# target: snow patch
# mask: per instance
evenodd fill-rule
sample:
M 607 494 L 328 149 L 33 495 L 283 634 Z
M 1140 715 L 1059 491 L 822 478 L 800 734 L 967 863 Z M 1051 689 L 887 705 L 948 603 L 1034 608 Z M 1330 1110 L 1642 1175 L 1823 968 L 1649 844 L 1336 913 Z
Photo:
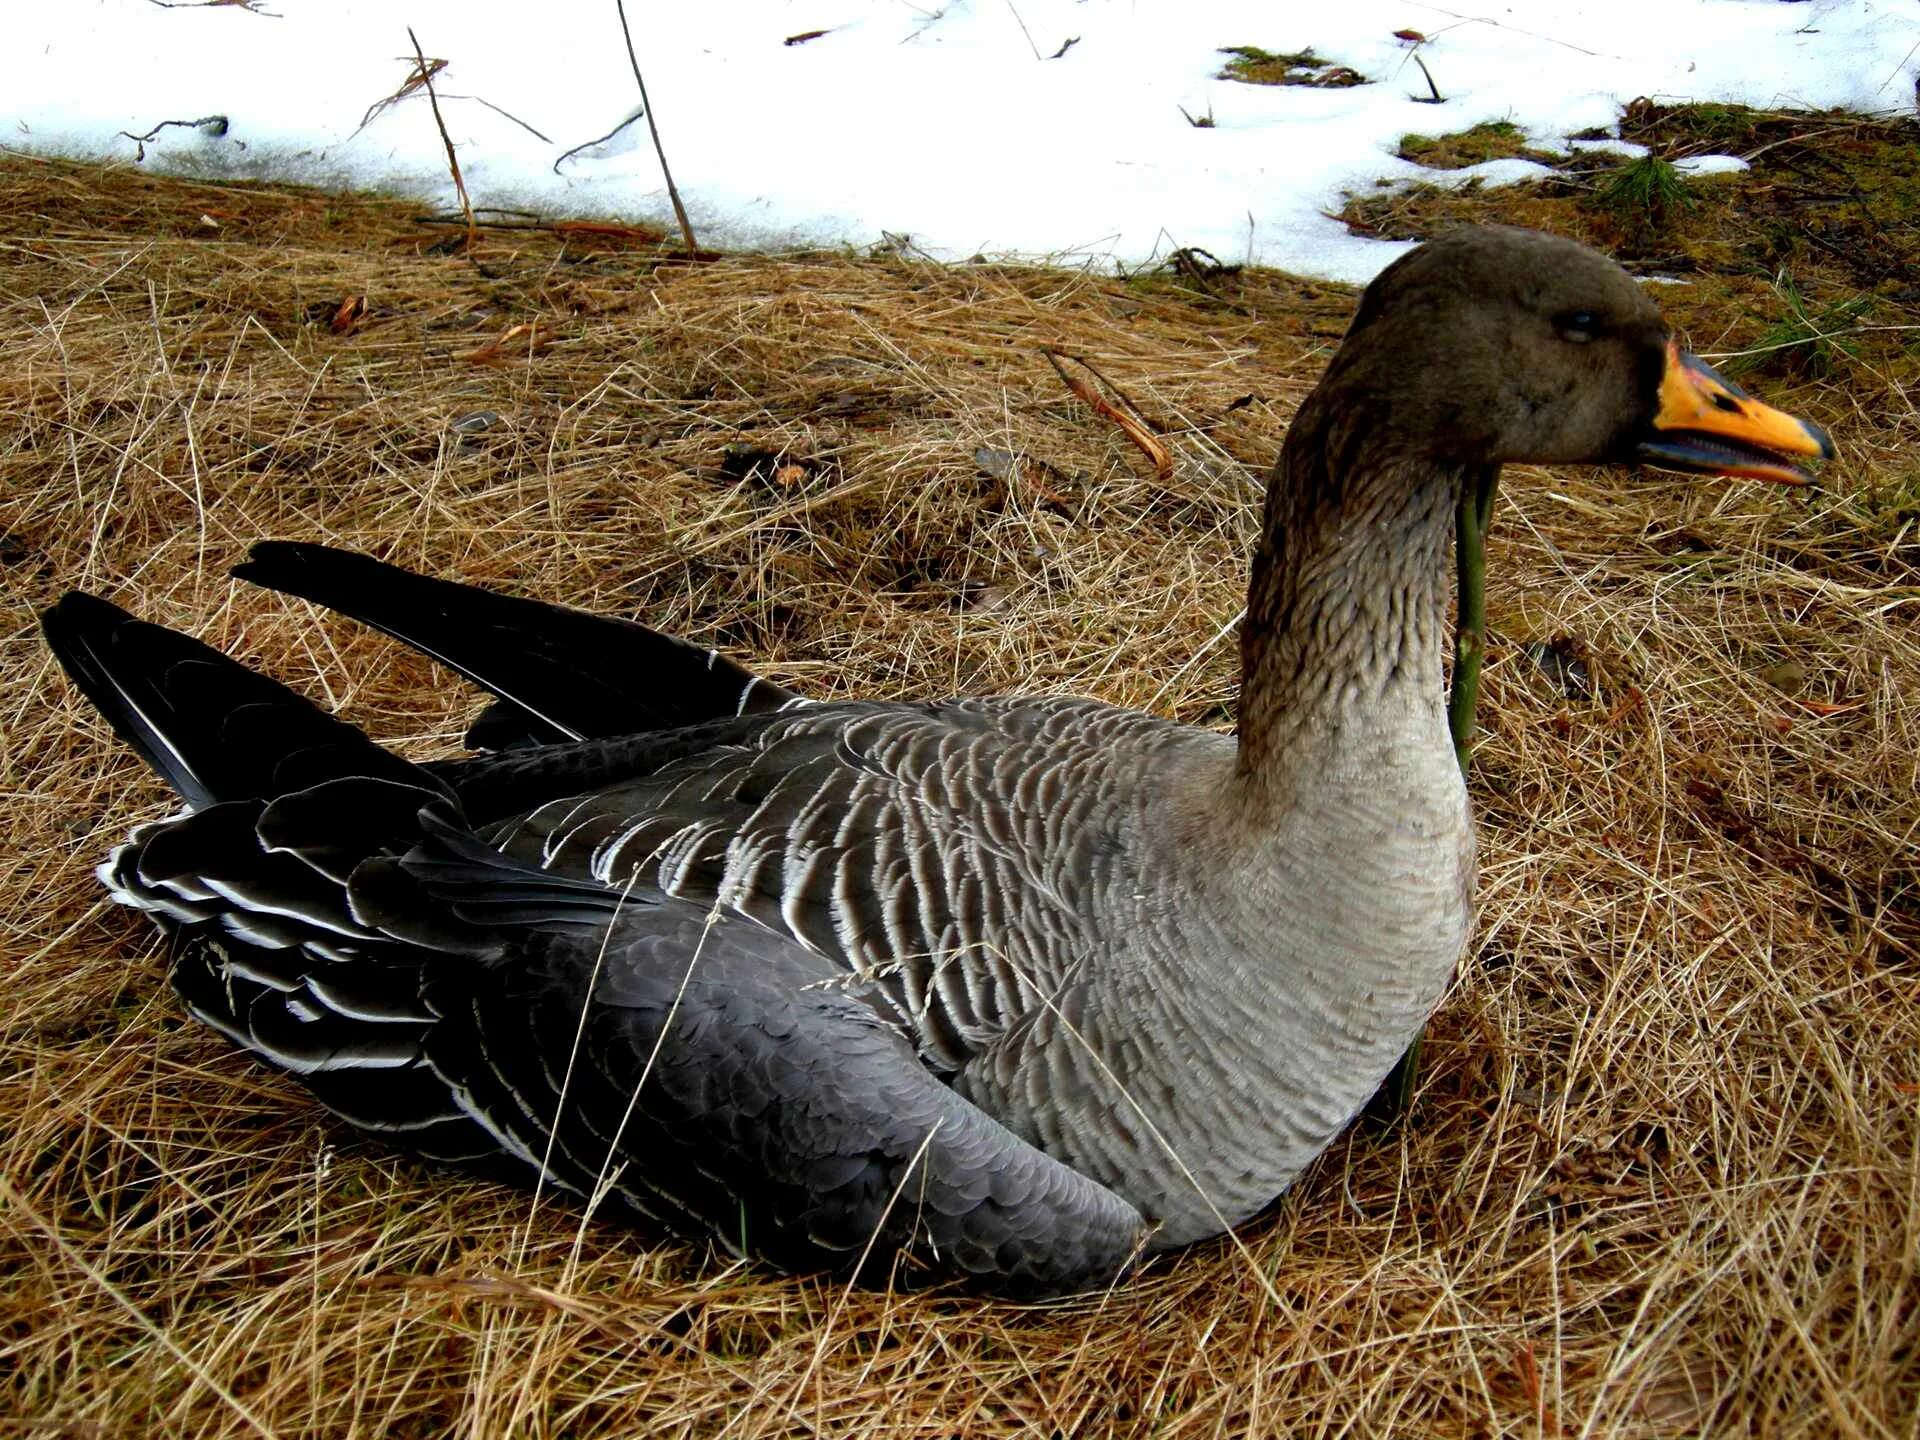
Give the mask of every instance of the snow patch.
M 628 8 L 667 156 L 706 245 L 873 244 L 896 234 L 937 259 L 1022 255 L 1104 266 L 1137 266 L 1180 246 L 1339 280 L 1366 281 L 1405 247 L 1352 238 L 1327 212 L 1386 173 L 1402 134 L 1453 134 L 1485 121 L 1509 119 L 1546 148 L 1587 129 L 1610 129 L 1631 97 L 1876 110 L 1910 105 L 1920 12 L 1881 0 L 1827 0 L 1815 7 L 1735 0 L 1613 0 L 1605 5 L 1547 0 L 1466 16 L 1396 0 L 1351 0 L 1337 7 L 1274 6 L 1270 1 L 1023 0 L 1016 6 L 957 0 L 938 8 L 841 0 L 734 0 Z M 423 91 L 392 98 L 414 69 L 410 23 L 427 55 L 447 60 L 433 80 L 474 204 L 672 223 L 654 147 L 633 115 L 638 93 L 611 5 L 478 6 L 458 0 L 338 0 L 164 8 L 145 0 L 74 0 L 15 8 L 0 56 L 0 122 L 13 147 L 197 174 L 377 188 L 453 205 L 444 152 Z M 1248 85 L 1220 78 L 1225 45 L 1308 50 L 1367 78 L 1348 88 Z M 1531 174 L 1504 160 L 1476 169 L 1492 184 Z M 220 115 L 226 128 L 166 125 Z M 1425 39 L 1395 38 L 1412 23 Z

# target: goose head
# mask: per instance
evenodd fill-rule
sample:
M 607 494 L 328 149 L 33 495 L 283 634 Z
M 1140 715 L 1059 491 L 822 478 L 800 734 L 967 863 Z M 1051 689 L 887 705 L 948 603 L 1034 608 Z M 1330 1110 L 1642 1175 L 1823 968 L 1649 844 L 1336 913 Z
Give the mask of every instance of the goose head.
M 1807 461 L 1832 457 L 1832 444 L 1821 428 L 1764 405 L 1678 345 L 1646 291 L 1615 263 L 1574 241 L 1511 227 L 1461 229 L 1418 247 L 1386 269 L 1369 288 L 1325 382 L 1355 414 L 1364 414 L 1375 439 L 1407 458 L 1472 467 L 1510 463 L 1646 463 L 1667 469 L 1805 483 Z
M 1268 491 L 1261 544 L 1255 549 L 1241 643 L 1240 772 L 1279 794 L 1289 787 L 1271 778 L 1314 763 L 1289 737 L 1339 728 L 1357 705 L 1373 706 L 1396 684 L 1411 681 L 1428 709 L 1439 704 L 1448 551 L 1461 489 L 1511 463 L 1651 464 L 1665 469 L 1805 483 L 1808 462 L 1832 456 L 1832 444 L 1819 427 L 1762 404 L 1682 348 L 1643 288 L 1614 262 L 1570 240 L 1521 229 L 1482 226 L 1449 233 L 1402 256 L 1369 286 L 1338 353 L 1294 418 Z

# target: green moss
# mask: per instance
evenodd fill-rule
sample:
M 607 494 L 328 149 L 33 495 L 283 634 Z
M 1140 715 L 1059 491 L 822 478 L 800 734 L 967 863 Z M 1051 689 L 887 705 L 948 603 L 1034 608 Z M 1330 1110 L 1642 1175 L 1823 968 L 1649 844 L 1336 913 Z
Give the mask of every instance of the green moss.
M 1440 136 L 1409 134 L 1402 137 L 1396 153 L 1402 159 L 1433 169 L 1459 169 L 1499 158 L 1523 158 L 1546 164 L 1554 164 L 1566 158 L 1527 147 L 1523 131 L 1509 121 L 1488 121 L 1464 131 Z
M 1636 143 L 1671 146 L 1681 142 L 1689 150 L 1744 148 L 1756 142 L 1771 114 L 1730 104 L 1708 103 L 1663 106 L 1647 100 L 1635 100 L 1622 116 L 1621 136 Z
M 1342 88 L 1368 83 L 1366 78 L 1350 67 L 1337 64 L 1319 56 L 1310 48 L 1295 52 L 1270 52 L 1256 46 L 1241 45 L 1221 48 L 1220 53 L 1229 57 L 1217 78 L 1259 85 L 1291 85 L 1327 88 Z

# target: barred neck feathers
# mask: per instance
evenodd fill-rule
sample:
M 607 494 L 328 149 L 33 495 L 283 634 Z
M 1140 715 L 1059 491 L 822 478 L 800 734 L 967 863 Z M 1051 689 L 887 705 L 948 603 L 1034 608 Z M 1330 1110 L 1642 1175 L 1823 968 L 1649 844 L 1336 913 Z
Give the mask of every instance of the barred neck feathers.
M 1458 498 L 1474 467 L 1435 459 L 1401 443 L 1376 412 L 1331 378 L 1307 400 L 1292 425 L 1267 496 L 1262 543 L 1256 549 L 1242 639 L 1242 685 L 1238 736 L 1240 774 L 1258 790 L 1286 791 L 1287 768 L 1311 760 L 1317 748 L 1312 742 L 1406 705 L 1439 707 L 1448 567 L 1445 562 Z

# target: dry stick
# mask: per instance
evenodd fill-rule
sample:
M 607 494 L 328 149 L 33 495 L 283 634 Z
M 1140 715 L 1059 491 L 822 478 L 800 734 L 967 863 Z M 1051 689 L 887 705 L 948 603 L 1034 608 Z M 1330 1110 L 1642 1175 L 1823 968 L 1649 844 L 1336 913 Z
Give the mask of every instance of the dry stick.
M 1463 778 L 1469 768 L 1476 721 L 1477 691 L 1484 653 L 1485 543 L 1497 481 L 1497 471 L 1489 470 L 1475 477 L 1471 491 L 1463 487 L 1456 519 L 1456 572 L 1458 592 L 1458 615 L 1455 664 L 1449 696 L 1449 725 Z
M 1419 67 L 1429 86 L 1431 94 L 1431 99 L 1423 100 L 1419 97 L 1409 97 L 1417 103 L 1425 103 L 1440 104 L 1444 101 L 1430 72 L 1418 54 L 1414 53 L 1411 57 L 1415 64 Z
M 277 12 L 267 12 L 260 8 L 262 0 L 148 0 L 158 8 L 172 9 L 201 8 L 231 8 L 272 18 L 285 18 Z
M 430 74 L 436 74 L 448 64 L 444 59 L 436 58 L 430 66 L 417 65 L 415 71 L 410 73 L 394 93 L 381 99 L 368 107 L 350 139 L 354 138 L 388 109 L 414 92 Z
M 466 251 L 471 258 L 477 242 L 477 229 L 474 219 L 474 214 L 458 163 L 455 148 L 446 129 L 432 81 L 432 72 L 412 28 L 408 27 L 409 38 L 413 45 L 419 70 L 428 94 L 433 116 L 445 149 L 456 190 L 467 226 Z
M 218 138 L 227 134 L 230 124 L 228 116 L 221 114 L 213 114 L 190 120 L 165 120 L 157 124 L 144 134 L 138 135 L 123 130 L 118 134 L 138 142 L 153 142 L 162 130 L 169 128 L 187 128 L 201 130 Z
M 1456 569 L 1458 604 L 1454 669 L 1449 691 L 1448 720 L 1458 764 L 1464 780 L 1469 768 L 1476 721 L 1477 696 L 1484 652 L 1485 543 L 1499 472 L 1490 468 L 1462 487 L 1456 515 Z M 1425 1030 L 1423 1026 L 1385 1081 L 1373 1112 L 1382 1125 L 1392 1125 L 1409 1111 L 1417 1082 Z
M 1027 41 L 1036 61 L 1044 60 L 1033 40 L 1032 36 L 1018 10 L 1011 0 L 1007 0 L 1008 7 Z
M 669 197 L 689 255 L 697 254 L 698 248 L 688 216 L 671 175 L 657 127 L 654 109 L 651 105 L 635 52 L 624 8 L 624 0 L 615 0 L 630 62 L 639 90 L 643 109 L 662 169 Z
M 1153 463 L 1157 479 L 1162 483 L 1170 482 L 1175 468 L 1171 449 L 1153 433 L 1142 418 L 1109 402 L 1082 378 L 1069 371 L 1063 361 L 1073 359 L 1107 384 L 1128 406 L 1137 411 L 1130 400 L 1083 358 L 1065 356 L 1061 352 L 1046 347 L 1042 352 L 1070 391 L 1099 415 L 1116 425 Z

